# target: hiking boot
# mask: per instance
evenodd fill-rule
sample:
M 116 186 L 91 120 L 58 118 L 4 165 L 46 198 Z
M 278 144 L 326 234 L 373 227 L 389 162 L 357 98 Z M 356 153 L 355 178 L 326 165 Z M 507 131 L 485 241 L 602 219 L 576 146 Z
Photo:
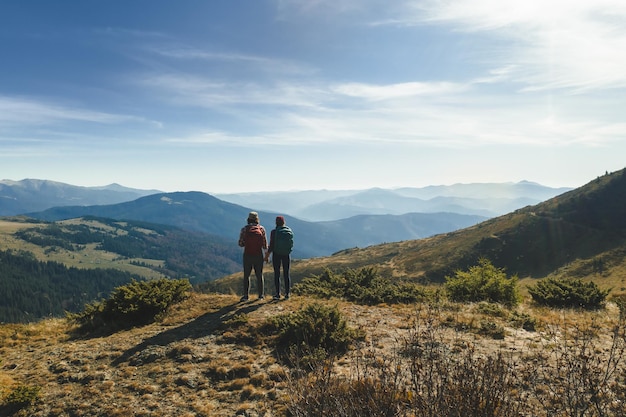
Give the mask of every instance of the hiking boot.
M 277 294 L 273 296 L 273 300 L 280 300 L 280 296 L 281 295 Z
M 259 295 L 258 299 L 261 300 L 265 298 L 264 295 Z
M 240 302 L 248 301 L 249 299 L 249 297 L 247 296 L 242 296 L 240 300 Z
M 288 295 L 287 293 L 284 297 L 285 299 L 289 299 L 290 297 L 289 293 Z

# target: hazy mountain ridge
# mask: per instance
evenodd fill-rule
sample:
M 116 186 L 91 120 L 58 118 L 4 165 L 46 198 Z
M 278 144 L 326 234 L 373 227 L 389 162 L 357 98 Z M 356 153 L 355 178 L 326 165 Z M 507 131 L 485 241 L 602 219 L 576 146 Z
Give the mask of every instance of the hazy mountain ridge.
M 478 183 L 431 186 L 419 188 L 408 187 L 393 189 L 374 188 L 363 190 L 316 190 L 265 192 L 232 194 L 214 194 L 218 199 L 254 210 L 284 214 L 311 222 L 338 220 L 358 215 L 380 215 L 387 214 L 398 215 L 410 213 L 453 213 L 492 217 L 506 213 L 527 205 L 532 205 L 569 190 L 571 188 L 553 188 L 526 181 L 515 183 Z M 97 187 L 81 187 L 48 180 L 26 179 L 20 181 L 0 180 L 0 216 L 9 216 L 42 211 L 55 207 L 76 206 L 109 205 L 129 202 L 145 196 L 164 193 L 157 190 L 138 190 L 115 184 Z
M 111 184 L 106 186 L 92 187 L 81 187 L 48 180 L 26 179 L 20 181 L 6 180 L 0 180 L 0 216 L 12 216 L 30 212 L 44 210 L 56 206 L 113 204 L 133 200 L 140 197 L 161 192 L 156 190 L 142 190 L 125 187 L 118 184 Z
M 365 190 L 352 190 L 330 191 L 332 190 L 269 192 L 230 194 L 214 194 L 220 199 L 248 207 L 256 207 L 269 211 L 284 212 L 308 221 L 320 221 L 335 220 L 362 214 L 392 214 L 448 212 L 492 217 L 503 214 L 527 205 L 535 204 L 570 190 L 566 187 L 554 188 L 526 181 L 521 181 L 516 183 L 477 183 L 430 186 L 419 188 L 406 187 L 395 189 L 372 188 Z

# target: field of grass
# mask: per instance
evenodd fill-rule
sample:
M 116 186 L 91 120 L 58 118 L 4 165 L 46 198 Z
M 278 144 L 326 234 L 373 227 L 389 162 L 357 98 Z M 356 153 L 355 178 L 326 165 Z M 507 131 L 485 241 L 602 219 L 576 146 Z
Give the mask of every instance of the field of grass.
M 136 258 L 124 258 L 114 253 L 97 249 L 97 243 L 86 244 L 83 249 L 72 251 L 58 247 L 54 248 L 40 246 L 20 239 L 14 235 L 17 231 L 36 227 L 41 224 L 0 219 L 0 250 L 26 251 L 32 253 L 39 261 L 52 261 L 62 263 L 68 267 L 85 268 L 112 268 L 117 269 L 148 278 L 158 278 L 162 276 L 157 272 L 140 264 L 162 266 L 163 262 L 159 260 Z M 87 224 L 92 227 L 113 232 L 113 228 L 105 224 L 95 221 L 87 222 L 80 219 L 80 224 Z M 77 220 L 70 220 L 66 222 L 59 222 L 60 225 L 67 224 L 77 224 Z
M 581 360 L 560 351 L 564 346 L 579 347 L 576 343 L 584 343 L 586 348 L 581 357 L 604 360 L 598 368 L 606 367 L 605 354 L 617 365 L 616 375 L 624 373 L 624 339 L 617 340 L 619 351 L 612 350 L 612 332 L 619 323 L 620 312 L 614 304 L 601 311 L 587 312 L 538 308 L 524 302 L 513 312 L 496 305 L 445 303 L 436 306 L 421 304 L 363 306 L 336 299 L 322 300 L 301 296 L 279 302 L 253 300 L 240 304 L 236 295 L 194 294 L 157 322 L 107 335 L 89 337 L 75 335 L 72 325 L 63 319 L 50 319 L 30 324 L 0 326 L 0 379 L 6 392 L 22 384 L 39 389 L 37 400 L 23 409 L 24 415 L 39 417 L 54 415 L 106 416 L 283 416 L 290 415 L 312 416 L 322 397 L 314 397 L 325 391 L 326 398 L 340 401 L 347 392 L 354 399 L 366 392 L 363 385 L 353 385 L 349 381 L 365 382 L 402 370 L 406 377 L 412 368 L 402 361 L 398 353 L 410 347 L 436 346 L 438 352 L 448 352 L 449 360 L 476 355 L 471 362 L 460 362 L 460 367 L 483 366 L 482 358 L 500 354 L 521 374 L 534 370 L 547 378 L 557 371 L 539 358 L 551 351 L 555 359 Z M 363 333 L 364 337 L 313 379 L 303 378 L 276 354 L 273 336 L 267 329 L 268 320 L 281 315 L 297 313 L 314 302 L 338 308 L 350 327 Z M 537 416 L 566 416 L 569 409 L 562 402 L 552 414 L 540 403 L 547 388 L 537 386 L 537 392 L 529 395 L 520 415 Z M 569 382 L 561 384 L 559 390 L 580 388 L 582 397 L 592 388 Z M 468 382 L 473 368 L 442 368 L 437 372 L 452 372 L 463 369 Z M 521 316 L 534 324 L 526 330 L 518 320 Z M 490 367 L 479 375 L 495 377 Z M 382 394 L 394 386 L 380 385 L 378 389 Z M 458 397 L 456 405 L 462 406 L 466 401 Z M 618 416 L 606 409 L 605 416 Z M 371 393 L 370 407 L 377 398 Z M 481 416 L 507 416 L 501 413 Z M 333 381 L 342 381 L 337 387 Z

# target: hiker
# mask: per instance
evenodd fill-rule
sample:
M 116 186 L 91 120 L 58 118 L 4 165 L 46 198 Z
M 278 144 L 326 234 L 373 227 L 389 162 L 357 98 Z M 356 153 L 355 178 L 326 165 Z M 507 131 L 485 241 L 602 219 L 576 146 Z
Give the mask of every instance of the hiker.
M 283 216 L 276 216 L 276 228 L 271 231 L 269 248 L 265 256 L 265 262 L 268 262 L 270 254 L 272 254 L 272 263 L 274 271 L 274 281 L 276 291 L 273 300 L 280 300 L 280 272 L 281 264 L 283 269 L 284 289 L 285 300 L 290 297 L 290 256 L 293 246 L 293 231 L 285 224 L 285 220 Z
M 243 287 L 243 295 L 240 301 L 246 301 L 249 299 L 250 281 L 250 276 L 253 268 L 257 279 L 258 299 L 264 299 L 264 288 L 263 267 L 264 257 L 263 250 L 267 248 L 267 241 L 265 228 L 259 223 L 259 217 L 257 212 L 253 211 L 249 213 L 246 226 L 241 229 L 238 243 L 240 247 L 244 247 L 243 258 L 243 270 L 244 274 Z

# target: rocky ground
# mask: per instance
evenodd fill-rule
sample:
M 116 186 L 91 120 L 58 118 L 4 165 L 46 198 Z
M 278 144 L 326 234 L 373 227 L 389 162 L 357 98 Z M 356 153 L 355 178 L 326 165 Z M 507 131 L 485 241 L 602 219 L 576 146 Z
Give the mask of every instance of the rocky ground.
M 0 325 L 0 381 L 4 396 L 15 386 L 22 385 L 39 388 L 39 396 L 33 404 L 15 415 L 43 416 L 181 416 L 285 416 L 290 396 L 286 376 L 288 370 L 277 358 L 269 335 L 263 335 L 263 325 L 269 317 L 296 311 L 316 300 L 295 296 L 288 301 L 254 300 L 242 304 L 235 295 L 195 294 L 175 307 L 160 322 L 110 334 L 79 336 L 65 319 L 50 319 L 27 325 Z M 363 330 L 365 337 L 359 348 L 383 357 L 402 347 L 421 324 L 436 316 L 438 323 L 448 323 L 438 335 L 452 345 L 460 341 L 484 352 L 500 351 L 512 355 L 520 355 L 543 344 L 551 323 L 593 323 L 608 330 L 604 336 L 609 347 L 609 325 L 619 313 L 614 306 L 601 313 L 586 314 L 527 309 L 528 316 L 536 318 L 540 331 L 525 330 L 498 316 L 498 312 L 481 312 L 478 305 L 455 306 L 437 312 L 424 305 L 363 306 L 335 300 L 325 300 L 324 303 L 338 307 L 351 327 Z M 354 350 L 336 362 L 340 372 L 350 374 Z

